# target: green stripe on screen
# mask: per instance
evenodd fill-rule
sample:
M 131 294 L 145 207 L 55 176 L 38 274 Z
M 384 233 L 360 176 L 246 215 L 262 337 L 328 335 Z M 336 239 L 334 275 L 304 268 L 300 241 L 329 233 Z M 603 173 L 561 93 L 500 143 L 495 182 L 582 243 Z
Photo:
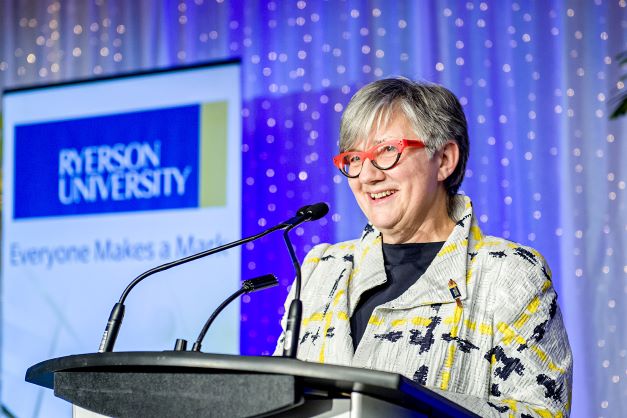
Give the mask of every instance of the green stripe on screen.
M 226 206 L 226 175 L 227 153 L 227 101 L 208 103 L 201 104 L 200 127 L 200 178 L 199 185 L 200 207 L 221 206 Z

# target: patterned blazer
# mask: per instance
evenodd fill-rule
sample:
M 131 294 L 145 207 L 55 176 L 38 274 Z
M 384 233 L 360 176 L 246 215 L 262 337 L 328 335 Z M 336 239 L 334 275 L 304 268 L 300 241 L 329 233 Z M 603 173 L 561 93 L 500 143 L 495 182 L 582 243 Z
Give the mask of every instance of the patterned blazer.
M 567 416 L 570 408 L 572 369 L 572 356 L 547 263 L 537 251 L 503 239 L 483 235 L 473 215 L 471 202 L 467 197 L 456 196 L 454 218 L 457 223 L 441 250 L 423 275 L 400 297 L 375 308 L 359 345 L 353 350 L 349 320 L 364 292 L 386 281 L 380 233 L 370 225 L 366 226 L 360 239 L 331 245 L 321 244 L 312 249 L 303 262 L 303 313 L 298 358 L 302 360 L 382 370 L 398 373 L 428 387 L 483 416 Z M 281 354 L 283 339 L 281 335 L 275 354 Z M 293 297 L 293 288 L 286 302 L 286 312 Z

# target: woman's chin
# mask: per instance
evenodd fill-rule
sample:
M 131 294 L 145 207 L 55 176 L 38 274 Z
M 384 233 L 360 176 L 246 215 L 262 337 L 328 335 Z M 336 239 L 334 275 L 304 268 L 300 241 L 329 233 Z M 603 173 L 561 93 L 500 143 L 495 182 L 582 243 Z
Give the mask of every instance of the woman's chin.
M 383 232 L 393 231 L 398 223 L 396 220 L 388 216 L 373 216 L 370 220 L 371 223 L 378 231 Z

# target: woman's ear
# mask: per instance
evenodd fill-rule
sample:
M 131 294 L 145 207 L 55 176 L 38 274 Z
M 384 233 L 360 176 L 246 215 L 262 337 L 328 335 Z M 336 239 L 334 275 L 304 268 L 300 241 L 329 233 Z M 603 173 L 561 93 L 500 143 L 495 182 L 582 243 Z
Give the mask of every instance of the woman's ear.
M 459 150 L 457 142 L 453 141 L 448 141 L 444 148 L 440 151 L 442 154 L 440 160 L 440 164 L 438 174 L 438 181 L 443 181 L 447 179 L 454 171 L 459 161 Z

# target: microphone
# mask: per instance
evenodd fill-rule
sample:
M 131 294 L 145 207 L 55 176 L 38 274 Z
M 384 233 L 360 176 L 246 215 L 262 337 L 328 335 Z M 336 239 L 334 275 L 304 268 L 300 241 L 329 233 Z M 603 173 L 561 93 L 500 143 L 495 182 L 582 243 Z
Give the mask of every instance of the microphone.
M 321 218 L 327 214 L 330 208 L 323 202 L 304 206 L 298 210 L 297 215 L 280 224 L 289 230 L 298 225 L 304 222 L 317 220 Z
M 295 289 L 294 298 L 289 307 L 284 338 L 283 351 L 283 357 L 296 358 L 297 355 L 298 343 L 300 336 L 300 327 L 302 319 L 302 302 L 300 298 L 302 276 L 301 271 L 301 266 L 288 235 L 289 231 L 301 223 L 320 219 L 328 213 L 329 209 L 327 204 L 321 202 L 302 208 L 303 212 L 302 217 L 300 220 L 285 228 L 283 237 L 293 264 L 296 275 L 294 283 Z
M 329 212 L 329 208 L 327 204 L 323 202 L 313 204 L 307 207 L 301 208 L 301 210 L 304 209 L 304 215 L 308 218 L 304 221 L 314 221 L 322 218 Z
M 291 229 L 295 226 L 312 219 L 319 212 L 313 213 L 311 207 L 317 205 L 306 205 L 299 209 L 296 215 L 286 221 L 252 236 L 245 238 L 211 249 L 200 252 L 153 268 L 144 272 L 138 276 L 126 287 L 119 300 L 112 309 L 99 346 L 98 352 L 112 352 L 125 314 L 125 307 L 124 303 L 130 292 L 139 282 L 154 274 L 225 250 L 251 242 L 278 230 L 285 229 Z
M 240 289 L 227 298 L 211 315 L 203 327 L 195 343 L 193 344 L 192 351 L 200 352 L 202 342 L 209 328 L 218 315 L 234 300 L 243 294 L 263 290 L 278 285 L 278 281 L 275 275 L 271 274 L 265 274 L 267 275 L 244 281 Z
M 299 224 L 308 220 L 307 218 L 311 217 L 310 208 L 315 205 L 305 205 L 298 210 L 295 216 L 281 223 L 282 229 L 291 227 L 296 224 Z

